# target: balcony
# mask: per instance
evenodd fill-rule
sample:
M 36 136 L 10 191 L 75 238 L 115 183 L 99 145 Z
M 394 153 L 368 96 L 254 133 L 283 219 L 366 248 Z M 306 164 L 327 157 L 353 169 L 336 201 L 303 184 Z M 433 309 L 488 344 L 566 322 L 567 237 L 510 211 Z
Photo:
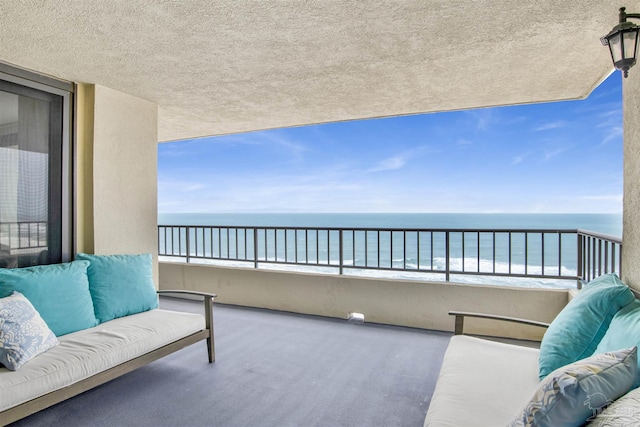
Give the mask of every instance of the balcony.
M 160 260 L 160 289 L 190 289 L 217 293 L 222 303 L 346 319 L 350 312 L 363 313 L 367 322 L 445 331 L 451 331 L 453 326 L 447 312 L 451 310 L 483 312 L 550 322 L 566 304 L 572 293 L 582 282 L 608 272 L 620 272 L 621 241 L 617 238 L 581 230 L 353 229 L 274 227 L 183 226 L 158 226 L 158 240 Z M 535 328 L 503 325 L 479 320 L 471 329 L 472 333 L 539 340 L 541 332 Z
M 175 1 L 147 8 L 116 8 L 104 2 L 92 2 L 92 13 L 53 2 L 46 4 L 12 4 L 4 13 L 3 28 L 12 41 L 1 60 L 79 83 L 73 132 L 77 134 L 74 179 L 78 189 L 74 201 L 78 216 L 76 249 L 99 253 L 150 252 L 156 249 L 155 213 L 157 209 L 156 142 L 169 140 L 335 120 L 584 97 L 612 68 L 595 40 L 612 24 L 618 4 L 603 2 L 573 2 L 532 8 L 523 3 L 521 13 L 504 13 L 504 4 L 467 3 L 466 9 L 477 25 L 463 27 L 472 35 L 460 37 L 458 26 L 446 26 L 452 32 L 440 34 L 439 40 L 468 40 L 465 53 L 444 42 L 435 44 L 429 35 L 416 47 L 415 28 L 440 28 L 444 17 L 457 16 L 458 4 L 445 10 L 426 3 L 405 10 L 370 1 L 364 19 L 379 26 L 368 33 L 382 37 L 363 37 L 361 14 L 354 14 L 352 4 L 343 3 L 344 11 L 283 7 L 268 3 L 248 14 L 235 14 L 233 2 L 174 10 Z M 462 268 L 449 262 L 450 283 L 445 281 L 447 270 L 438 266 L 437 280 L 392 280 L 356 277 L 342 258 L 343 274 L 325 275 L 258 269 L 248 261 L 249 268 L 196 264 L 188 249 L 177 263 L 161 262 L 160 286 L 216 289 L 226 303 L 343 317 L 349 310 L 363 311 L 369 321 L 437 329 L 450 328 L 446 310 L 482 307 L 486 311 L 549 321 L 566 302 L 568 290 L 465 285 L 454 282 L 463 277 L 477 278 L 465 252 Z M 231 417 L 228 405 L 236 400 L 220 393 L 239 376 L 211 378 L 196 370 L 185 373 L 175 368 L 189 366 L 196 357 L 171 357 L 121 379 L 63 404 L 23 424 L 110 425 L 133 423 L 140 425 L 213 423 L 242 424 L 243 419 Z M 624 202 L 625 242 L 624 273 L 633 287 L 638 288 L 639 268 L 634 260 L 640 247 L 637 209 L 639 194 L 631 185 L 639 180 L 639 156 L 632 143 L 638 139 L 638 80 L 631 75 L 625 87 L 625 181 Z M 229 353 L 247 331 L 236 329 L 220 315 L 221 355 L 215 369 L 237 356 L 250 355 L 231 372 L 247 377 L 263 373 L 260 368 L 269 363 L 263 348 L 241 347 Z M 567 271 L 569 287 L 577 287 L 577 280 L 607 269 L 607 258 L 620 271 L 620 255 L 594 238 L 582 247 L 576 232 L 575 250 L 575 273 Z M 255 401 L 270 404 L 270 412 L 254 412 L 254 416 L 277 414 L 284 425 L 288 407 L 276 399 L 279 381 L 268 382 L 250 395 Z M 340 414 L 358 398 L 345 399 L 342 393 L 324 407 Z M 281 22 L 293 22 L 298 32 L 292 36 L 275 30 Z M 292 55 L 291 44 L 282 40 L 296 40 L 297 51 L 314 55 L 297 55 L 298 61 L 280 61 Z M 276 255 L 272 262 L 258 262 L 259 266 L 291 266 Z M 191 409 L 191 418 L 173 418 L 185 404 Z M 113 30 L 86 34 L 86 28 L 96 28 L 95 21 Z M 518 62 L 503 47 L 519 46 Z M 390 395 L 375 403 L 386 408 L 397 395 Z M 236 417 L 252 411 L 239 400 Z M 185 50 L 184 28 L 193 43 Z M 536 25 L 514 32 L 514 24 Z M 388 34 L 398 36 L 390 51 Z M 121 385 L 133 391 L 122 399 Z M 333 25 L 312 25 L 318 18 Z M 203 387 L 216 398 L 204 399 Z M 230 34 L 238 43 L 224 44 Z M 82 55 L 60 55 L 70 49 Z M 563 52 L 565 60 L 557 63 L 558 52 Z M 1 250 L 16 253 L 10 244 Z M 289 102 L 293 100 L 321 100 L 317 102 Z M 586 261 L 599 250 L 602 256 Z M 346 39 L 353 49 L 342 49 Z M 463 269 L 469 274 L 451 273 Z

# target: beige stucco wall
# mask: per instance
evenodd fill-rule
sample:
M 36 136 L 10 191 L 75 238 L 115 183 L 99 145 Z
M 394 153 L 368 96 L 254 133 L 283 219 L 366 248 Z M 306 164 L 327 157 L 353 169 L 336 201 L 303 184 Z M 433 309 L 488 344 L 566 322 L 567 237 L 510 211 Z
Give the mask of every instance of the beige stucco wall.
M 75 221 L 75 252 L 94 253 L 93 193 L 93 145 L 94 123 L 95 86 L 87 84 L 77 84 L 75 94 L 75 123 L 74 167 Z
M 636 290 L 640 290 L 640 158 L 640 71 L 636 67 L 630 70 L 628 78 L 623 79 L 623 101 L 624 151 L 623 230 L 622 273 L 623 280 Z
M 131 253 L 152 253 L 154 257 L 154 278 L 158 278 L 157 257 L 157 105 L 120 92 L 96 85 L 80 85 L 78 93 L 77 163 L 76 168 L 79 181 L 76 185 L 78 221 L 77 249 L 100 254 Z
M 447 311 L 455 310 L 490 313 L 550 322 L 567 303 L 568 292 L 561 290 L 509 288 L 494 286 L 479 286 L 437 282 L 426 282 L 361 278 L 335 275 L 317 275 L 300 273 L 162 262 L 160 266 L 160 289 L 187 289 L 217 293 L 217 301 L 222 303 L 341 318 L 347 318 L 349 312 L 363 313 L 367 322 L 388 324 L 438 330 L 453 331 L 454 320 Z M 544 329 L 531 327 L 515 327 L 505 324 L 470 319 L 466 324 L 465 332 L 533 339 L 540 339 Z

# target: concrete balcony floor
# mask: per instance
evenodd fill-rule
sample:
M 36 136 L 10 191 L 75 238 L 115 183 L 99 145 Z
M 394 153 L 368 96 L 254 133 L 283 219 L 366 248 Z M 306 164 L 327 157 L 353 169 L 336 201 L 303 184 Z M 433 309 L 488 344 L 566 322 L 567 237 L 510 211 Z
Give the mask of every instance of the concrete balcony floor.
M 15 423 L 16 426 L 279 426 L 422 426 L 451 333 L 365 323 L 359 325 L 336 319 L 217 304 L 214 309 L 217 362 L 207 364 L 205 344 L 198 343 L 90 391 Z M 195 312 L 201 312 L 201 302 L 162 297 L 161 308 Z

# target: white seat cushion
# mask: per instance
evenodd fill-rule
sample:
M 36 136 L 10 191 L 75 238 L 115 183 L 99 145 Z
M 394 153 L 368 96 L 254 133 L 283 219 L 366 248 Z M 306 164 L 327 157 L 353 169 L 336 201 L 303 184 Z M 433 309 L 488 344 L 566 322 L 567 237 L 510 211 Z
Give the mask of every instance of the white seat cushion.
M 31 360 L 15 372 L 0 367 L 0 411 L 7 409 L 37 397 L 64 387 L 83 379 L 199 331 L 205 328 L 204 317 L 198 314 L 186 313 L 157 309 L 112 320 L 89 329 L 79 331 L 59 337 L 59 345 Z
M 442 367 L 424 424 L 425 427 L 485 427 L 506 425 L 531 397 L 539 384 L 538 373 L 538 360 L 539 350 L 532 348 L 496 342 L 462 335 L 452 337 L 444 358 Z

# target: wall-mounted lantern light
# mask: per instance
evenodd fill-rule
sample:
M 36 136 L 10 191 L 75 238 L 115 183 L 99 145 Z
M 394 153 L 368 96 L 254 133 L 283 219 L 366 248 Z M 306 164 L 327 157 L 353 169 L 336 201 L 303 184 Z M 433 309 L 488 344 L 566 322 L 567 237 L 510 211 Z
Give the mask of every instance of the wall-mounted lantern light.
M 619 13 L 619 24 L 614 27 L 610 33 L 601 38 L 602 45 L 609 47 L 613 63 L 615 67 L 623 72 L 625 79 L 628 75 L 628 70 L 636 63 L 636 59 L 638 39 L 638 35 L 640 31 L 640 26 L 627 21 L 628 18 L 640 19 L 640 14 L 630 14 L 625 12 L 625 8 L 621 7 Z

